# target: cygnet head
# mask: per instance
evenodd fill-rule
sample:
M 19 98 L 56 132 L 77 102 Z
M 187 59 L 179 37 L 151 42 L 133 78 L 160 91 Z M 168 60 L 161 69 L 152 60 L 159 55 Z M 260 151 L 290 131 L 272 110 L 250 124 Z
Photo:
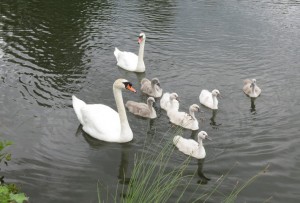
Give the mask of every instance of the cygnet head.
M 139 34 L 138 41 L 139 44 L 144 41 L 145 41 L 146 37 L 145 32 L 144 34 L 143 32 Z
M 201 131 L 199 132 L 197 138 L 198 136 L 198 141 L 206 139 L 211 140 L 211 139 L 205 131 Z
M 160 86 L 160 83 L 158 78 L 153 78 L 151 81 L 152 85 L 156 85 L 155 84 L 159 86 Z
M 118 79 L 114 82 L 113 87 L 115 88 L 122 89 L 126 89 L 135 93 L 138 92 L 133 88 L 132 83 L 125 79 Z
M 212 96 L 219 96 L 220 94 L 219 90 L 215 89 L 212 91 Z
M 252 79 L 252 83 L 251 83 L 250 87 L 254 88 L 256 84 L 256 79 Z
M 152 97 L 150 97 L 147 99 L 147 103 L 152 105 L 155 101 L 156 100 Z
M 189 110 L 195 112 L 200 111 L 200 107 L 196 104 L 192 104 L 194 105 L 191 105 L 189 109 L 191 109 Z
M 170 96 L 170 100 L 176 99 L 177 101 L 178 99 L 178 94 L 176 93 L 171 93 Z

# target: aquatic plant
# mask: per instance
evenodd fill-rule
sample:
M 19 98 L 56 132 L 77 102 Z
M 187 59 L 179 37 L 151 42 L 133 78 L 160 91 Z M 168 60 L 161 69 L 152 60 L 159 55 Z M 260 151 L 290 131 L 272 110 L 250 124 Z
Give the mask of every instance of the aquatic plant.
M 169 202 L 173 194 L 177 197 L 176 202 L 183 201 L 184 195 L 188 187 L 193 189 L 193 194 L 189 196 L 189 200 L 183 202 L 205 202 L 215 195 L 220 195 L 224 196 L 223 202 L 229 203 L 235 201 L 240 192 L 253 182 L 254 180 L 267 171 L 268 166 L 262 171 L 252 177 L 240 186 L 237 183 L 230 194 L 222 194 L 219 189 L 223 182 L 230 173 L 232 169 L 222 176 L 209 187 L 205 188 L 200 184 L 196 184 L 193 182 L 197 169 L 193 175 L 186 175 L 185 172 L 192 158 L 189 155 L 180 165 L 171 167 L 170 160 L 172 157 L 175 148 L 172 142 L 173 135 L 182 133 L 182 127 L 173 127 L 164 134 L 166 139 L 162 139 L 156 147 L 148 141 L 148 145 L 144 144 L 144 151 L 140 154 L 135 154 L 134 163 L 130 180 L 126 182 L 129 184 L 126 186 L 118 184 L 114 194 L 109 194 L 108 189 L 106 193 L 106 198 L 102 195 L 106 189 L 102 183 L 98 181 L 97 185 L 98 199 L 99 203 L 110 202 L 120 202 L 124 203 L 143 202 Z M 237 164 L 232 167 L 236 167 Z
M 5 183 L 4 180 L 4 176 L 1 176 L 0 181 L 0 203 L 9 203 L 14 202 L 19 203 L 23 203 L 23 202 L 28 200 L 28 196 L 27 198 L 24 193 L 20 193 L 19 190 L 15 184 L 9 183 Z M 7 162 L 11 160 L 11 153 L 5 152 L 5 148 L 13 144 L 12 143 L 11 141 L 0 141 L 0 164 L 3 163 L 6 165 L 9 163 Z

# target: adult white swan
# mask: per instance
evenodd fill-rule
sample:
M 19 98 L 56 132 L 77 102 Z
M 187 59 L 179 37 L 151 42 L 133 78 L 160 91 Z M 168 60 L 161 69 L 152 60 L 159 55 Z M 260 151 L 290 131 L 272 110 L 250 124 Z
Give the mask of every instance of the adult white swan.
M 173 138 L 173 143 L 179 150 L 180 151 L 187 155 L 191 156 L 198 159 L 202 159 L 206 157 L 206 152 L 202 142 L 202 140 L 206 139 L 211 140 L 210 138 L 205 131 L 202 131 L 197 134 L 198 142 L 192 139 L 186 139 L 181 136 L 178 135 Z
M 108 142 L 113 142 L 122 143 L 131 141 L 133 138 L 133 134 L 128 121 L 123 101 L 122 94 L 122 89 L 126 89 L 131 91 L 136 92 L 131 83 L 124 79 L 117 79 L 113 85 L 113 92 L 117 107 L 118 113 L 110 107 L 102 104 L 87 104 L 73 95 L 72 98 L 73 107 L 78 119 L 82 125 L 84 131 L 94 138 Z
M 141 91 L 146 94 L 155 98 L 161 97 L 162 95 L 163 90 L 162 89 L 160 86 L 160 82 L 159 82 L 158 78 L 154 78 L 150 81 L 149 79 L 145 78 L 144 77 L 141 81 Z
M 172 93 L 166 92 L 166 94 L 165 92 L 160 100 L 160 107 L 166 111 L 168 112 L 170 110 L 177 110 L 178 112 L 179 106 L 178 94 L 176 93 Z
M 257 86 L 256 81 L 256 79 L 251 79 L 253 80 L 247 79 L 245 81 L 244 79 L 244 84 L 243 89 L 244 93 L 250 97 L 255 98 L 259 96 L 261 92 L 261 89 Z
M 128 71 L 139 72 L 145 72 L 145 66 L 143 58 L 144 56 L 144 48 L 146 39 L 146 35 L 144 33 L 140 33 L 139 37 L 138 38 L 138 43 L 140 44 L 138 56 L 134 53 L 131 52 L 121 51 L 117 48 L 115 47 L 114 55 L 115 55 L 117 61 L 117 65 L 122 68 Z
M 156 100 L 152 97 L 149 97 L 147 100 L 147 104 L 133 101 L 127 101 L 125 105 L 128 108 L 129 112 L 133 113 L 134 114 L 142 117 L 149 118 L 153 119 L 157 117 L 157 115 L 155 109 L 153 108 L 153 104 L 155 101 Z
M 184 128 L 192 130 L 199 130 L 198 121 L 196 118 L 194 113 L 200 111 L 200 107 L 196 104 L 194 104 L 189 107 L 189 114 L 184 112 L 180 112 L 177 110 L 170 110 L 167 112 L 167 116 L 169 117 L 170 122 L 176 125 L 178 125 Z
M 220 94 L 219 90 L 215 89 L 211 92 L 210 92 L 207 90 L 202 90 L 199 96 L 200 103 L 209 108 L 214 109 L 218 109 L 218 103 L 217 96 L 221 95 Z

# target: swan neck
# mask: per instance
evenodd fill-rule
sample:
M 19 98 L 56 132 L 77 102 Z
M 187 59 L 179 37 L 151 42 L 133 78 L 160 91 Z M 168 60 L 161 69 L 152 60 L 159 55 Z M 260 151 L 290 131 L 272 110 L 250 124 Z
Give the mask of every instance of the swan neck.
M 216 96 L 213 95 L 212 97 L 213 101 L 213 109 L 217 109 L 217 100 Z
M 116 103 L 117 108 L 119 115 L 121 127 L 121 135 L 127 134 L 127 132 L 131 132 L 131 128 L 130 128 L 126 113 L 126 112 L 123 101 L 122 93 L 121 89 L 114 87 L 113 86 L 113 91 Z
M 151 113 L 152 111 L 152 103 L 150 102 L 148 102 L 148 107 L 150 111 Z
M 194 120 L 196 120 L 195 113 L 193 110 L 189 110 L 189 113 Z
M 138 55 L 137 69 L 139 72 L 143 72 L 145 71 L 145 67 L 143 57 L 144 59 L 144 54 L 145 40 L 143 40 L 140 44 Z
M 198 144 L 199 148 L 201 146 L 203 146 L 202 139 L 200 138 L 198 138 Z
M 252 94 L 256 93 L 255 92 L 255 84 L 253 82 L 251 89 Z

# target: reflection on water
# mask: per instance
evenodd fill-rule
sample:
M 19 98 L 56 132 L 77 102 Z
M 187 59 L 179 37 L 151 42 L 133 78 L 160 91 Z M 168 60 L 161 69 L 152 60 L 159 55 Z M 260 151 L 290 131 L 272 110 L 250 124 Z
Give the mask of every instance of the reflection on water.
M 130 175 L 128 175 L 128 173 L 129 157 L 128 157 L 131 150 L 131 144 L 123 144 L 121 148 L 121 159 L 119 167 L 119 171 L 118 178 L 120 184 L 123 184 L 128 185 L 130 181 Z
M 252 114 L 256 114 L 255 103 L 256 98 L 252 98 L 250 99 L 251 101 L 251 106 L 250 111 Z
M 198 176 L 200 179 L 196 182 L 199 184 L 207 184 L 209 180 L 212 180 L 209 178 L 207 178 L 203 172 L 203 169 L 205 158 L 203 159 L 198 159 L 198 163 L 197 161 L 198 166 L 197 171 Z
M 211 124 L 212 128 L 217 129 L 220 128 L 217 126 L 223 125 L 221 123 L 217 123 L 215 119 L 216 119 L 216 114 L 217 116 L 218 111 L 219 110 L 215 109 L 213 110 L 212 111 L 212 117 L 210 119 L 211 123 L 210 121 L 210 126 Z

